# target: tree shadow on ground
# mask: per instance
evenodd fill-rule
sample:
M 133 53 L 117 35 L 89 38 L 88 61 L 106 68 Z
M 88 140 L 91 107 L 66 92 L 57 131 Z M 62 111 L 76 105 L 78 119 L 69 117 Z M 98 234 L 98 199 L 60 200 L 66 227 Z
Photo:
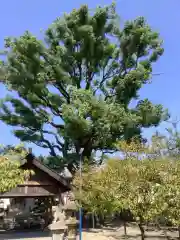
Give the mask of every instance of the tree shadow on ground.
M 46 231 L 45 232 L 39 231 L 31 232 L 26 231 L 22 232 L 11 232 L 11 233 L 9 232 L 0 234 L 0 240 L 7 240 L 20 239 L 24 239 L 29 238 L 27 239 L 46 238 L 51 237 L 50 232 Z
M 116 236 L 113 234 L 108 234 L 105 236 L 113 238 L 117 240 L 134 240 L 141 239 L 141 235 L 140 234 L 126 235 L 128 236 L 122 235 L 124 236 L 120 235 L 122 236 Z M 146 234 L 145 239 L 150 240 L 175 240 L 180 239 L 177 237 L 173 237 L 161 235 L 156 234 L 158 235 L 149 236 L 147 235 Z

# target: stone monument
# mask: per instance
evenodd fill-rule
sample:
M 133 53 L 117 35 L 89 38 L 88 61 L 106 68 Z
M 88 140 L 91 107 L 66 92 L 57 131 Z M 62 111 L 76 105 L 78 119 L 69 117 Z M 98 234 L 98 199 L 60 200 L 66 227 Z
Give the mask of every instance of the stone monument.
M 64 222 L 62 221 L 57 221 L 59 222 L 55 222 L 50 225 L 49 228 L 51 232 L 52 236 L 52 240 L 64 240 L 65 232 L 67 228 Z
M 69 201 L 67 205 L 65 205 L 63 209 L 65 212 L 65 223 L 67 227 L 67 236 L 68 240 L 76 240 L 77 234 L 77 230 L 78 220 L 76 219 L 76 215 L 77 207 L 74 201 Z

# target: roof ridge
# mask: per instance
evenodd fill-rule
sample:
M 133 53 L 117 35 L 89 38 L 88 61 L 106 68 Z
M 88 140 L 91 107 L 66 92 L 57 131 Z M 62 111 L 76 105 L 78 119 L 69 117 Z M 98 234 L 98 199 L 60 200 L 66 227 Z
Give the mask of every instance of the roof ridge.
M 30 161 L 32 162 L 32 164 L 39 168 L 43 171 L 45 172 L 53 178 L 60 182 L 66 187 L 69 187 L 70 189 L 70 185 L 69 182 L 65 177 L 61 175 L 53 169 L 48 166 L 41 161 L 36 158 L 32 153 L 28 153 L 30 154 L 27 154 L 26 158 L 25 158 L 27 162 Z

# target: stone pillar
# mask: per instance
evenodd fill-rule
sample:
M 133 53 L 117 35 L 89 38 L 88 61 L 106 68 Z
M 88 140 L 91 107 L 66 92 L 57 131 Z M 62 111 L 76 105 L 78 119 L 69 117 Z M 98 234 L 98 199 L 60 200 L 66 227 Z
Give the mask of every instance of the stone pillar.
M 65 223 L 67 227 L 67 239 L 70 240 L 76 240 L 77 234 L 77 229 L 78 221 L 76 219 L 76 215 L 77 207 L 75 203 L 76 202 L 69 202 L 68 204 L 64 206 L 65 216 L 66 218 Z
M 64 238 L 65 232 L 67 227 L 66 227 L 64 222 L 60 221 L 53 223 L 49 226 L 50 232 L 51 230 L 52 240 L 63 240 Z
M 52 223 L 55 223 L 57 220 L 57 212 L 56 214 L 57 210 L 56 212 L 56 206 L 52 206 L 52 212 L 53 218 Z
M 66 220 L 67 232 L 67 236 L 68 240 L 76 240 L 77 238 L 77 227 L 78 221 L 75 219 L 68 219 L 70 220 Z

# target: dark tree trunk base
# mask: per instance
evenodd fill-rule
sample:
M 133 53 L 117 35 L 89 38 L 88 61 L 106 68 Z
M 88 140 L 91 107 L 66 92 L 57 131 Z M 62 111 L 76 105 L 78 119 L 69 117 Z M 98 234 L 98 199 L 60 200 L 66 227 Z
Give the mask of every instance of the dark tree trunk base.
M 138 224 L 139 228 L 141 232 L 141 240 L 144 240 L 145 238 L 145 232 L 143 227 L 142 224 Z

